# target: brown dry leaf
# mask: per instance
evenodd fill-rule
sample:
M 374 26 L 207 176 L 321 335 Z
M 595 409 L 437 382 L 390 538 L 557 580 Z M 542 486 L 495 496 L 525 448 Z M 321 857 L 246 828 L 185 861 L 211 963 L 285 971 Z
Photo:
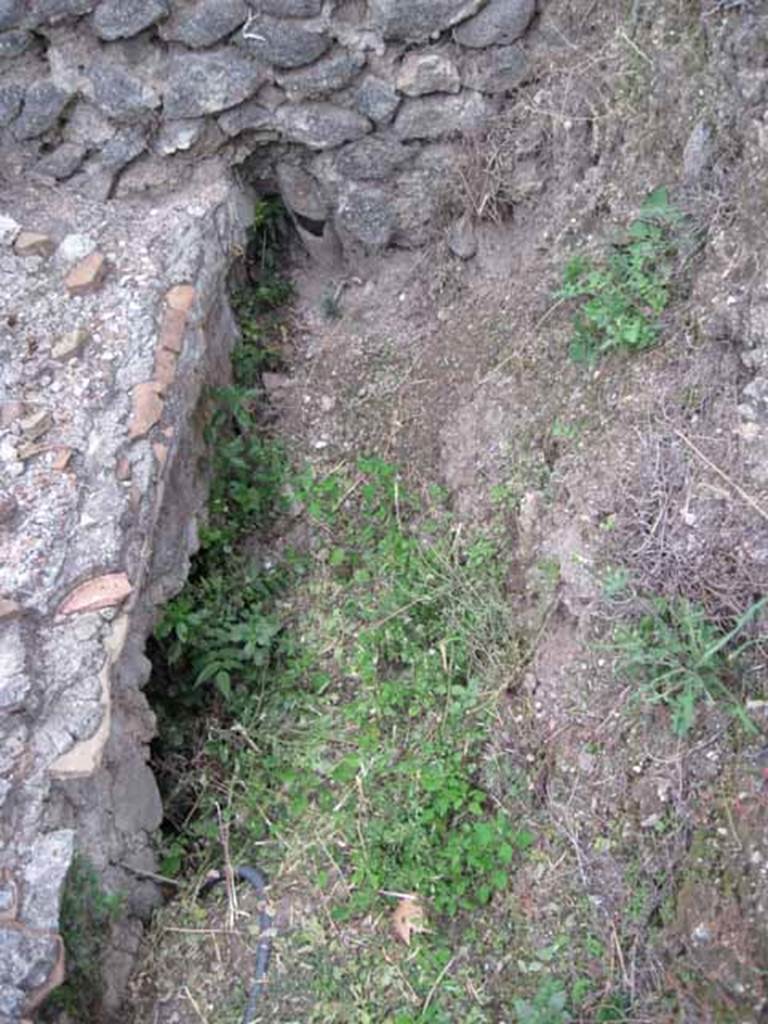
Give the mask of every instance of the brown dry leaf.
M 392 915 L 392 925 L 395 935 L 409 946 L 412 933 L 420 933 L 426 930 L 426 919 L 423 907 L 416 899 L 408 898 L 402 898 L 398 904 Z

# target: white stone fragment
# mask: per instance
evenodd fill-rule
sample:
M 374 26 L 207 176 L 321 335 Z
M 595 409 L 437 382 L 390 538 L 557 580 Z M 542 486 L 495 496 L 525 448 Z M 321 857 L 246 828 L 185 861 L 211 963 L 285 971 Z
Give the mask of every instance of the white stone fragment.
M 21 226 L 11 217 L 0 213 L 0 246 L 11 246 L 21 229 Z
M 57 252 L 57 261 L 64 265 L 69 265 L 83 259 L 96 249 L 97 241 L 86 235 L 73 233 L 65 236 L 60 245 Z

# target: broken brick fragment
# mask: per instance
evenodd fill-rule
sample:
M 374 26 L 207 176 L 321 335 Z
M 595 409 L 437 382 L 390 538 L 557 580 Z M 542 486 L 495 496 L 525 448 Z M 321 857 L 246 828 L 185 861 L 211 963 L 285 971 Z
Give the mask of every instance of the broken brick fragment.
M 164 348 L 174 353 L 181 353 L 183 346 L 183 340 L 187 317 L 186 313 L 168 307 L 164 313 L 160 328 L 159 343 L 160 348 Z
M 106 261 L 104 255 L 98 251 L 94 251 L 74 266 L 67 275 L 64 282 L 67 289 L 71 296 L 77 296 L 89 294 L 97 290 L 101 285 L 106 272 Z
M 72 449 L 64 446 L 59 446 L 54 448 L 55 454 L 52 464 L 52 468 L 56 471 L 64 471 L 68 465 L 72 455 Z
M 155 379 L 159 387 L 160 393 L 165 393 L 175 378 L 177 355 L 172 351 L 159 345 L 156 352 L 155 361 Z
M 160 467 L 162 468 L 166 462 L 168 451 L 168 446 L 158 442 L 157 442 L 152 445 L 155 457 Z
M 194 287 L 187 284 L 173 286 L 166 294 L 166 303 L 169 308 L 182 312 L 186 314 L 189 310 L 195 298 L 196 293 Z
M 60 616 L 93 611 L 119 605 L 132 591 L 132 586 L 125 572 L 116 572 L 98 576 L 75 587 L 62 603 L 57 612 Z
M 159 349 L 166 349 L 175 353 L 181 353 L 183 346 L 183 339 L 189 312 L 196 295 L 195 289 L 190 285 L 177 285 L 168 290 L 165 297 L 166 303 L 161 322 L 159 338 Z
M 144 436 L 161 418 L 164 403 L 160 395 L 160 387 L 157 382 L 153 380 L 136 385 L 133 390 L 133 412 L 129 428 L 129 436 L 131 440 Z

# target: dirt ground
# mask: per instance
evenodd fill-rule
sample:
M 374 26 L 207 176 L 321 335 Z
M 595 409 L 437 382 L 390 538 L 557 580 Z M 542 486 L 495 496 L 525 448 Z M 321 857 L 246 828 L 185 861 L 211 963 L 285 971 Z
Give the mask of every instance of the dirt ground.
M 510 993 L 541 969 L 541 950 L 627 997 L 611 1017 L 584 1006 L 578 1019 L 706 1022 L 767 1020 L 768 799 L 763 746 L 768 725 L 767 678 L 758 662 L 748 697 L 762 736 L 737 741 L 728 716 L 712 704 L 685 742 L 673 736 L 664 707 L 641 709 L 601 643 L 632 610 L 637 589 L 700 601 L 715 621 L 726 624 L 768 590 L 768 496 L 739 405 L 753 371 L 745 363 L 750 312 L 765 299 L 768 244 L 768 14 L 761 3 L 674 0 L 622 3 L 552 0 L 545 7 L 530 51 L 537 71 L 491 134 L 468 141 L 465 174 L 449 185 L 445 208 L 452 214 L 491 196 L 498 220 L 477 223 L 478 254 L 466 263 L 449 253 L 441 224 L 429 249 L 373 256 L 347 277 L 331 280 L 297 250 L 292 271 L 298 294 L 283 358 L 287 370 L 266 379 L 278 429 L 296 452 L 325 468 L 369 451 L 398 464 L 409 482 L 438 481 L 448 487 L 458 517 L 481 524 L 502 506 L 516 542 L 509 552 L 509 596 L 533 643 L 524 677 L 511 680 L 486 757 L 484 784 L 491 793 L 519 789 L 541 839 L 537 857 L 519 872 L 511 899 L 496 909 L 514 940 L 487 969 L 491 1021 L 511 1021 Z M 664 325 L 661 345 L 640 355 L 614 354 L 592 369 L 567 360 L 571 308 L 552 298 L 573 249 L 597 247 L 632 219 L 646 194 L 663 184 L 698 232 Z M 172 987 L 140 1019 L 157 1022 L 219 1020 Z M 267 1019 L 289 1023 L 307 1012 L 271 1001 Z M 339 318 L 327 319 L 328 294 L 339 295 Z M 609 585 L 629 572 L 636 589 Z M 703 125 L 710 140 L 704 154 L 696 149 Z M 291 968 L 279 954 L 275 974 Z

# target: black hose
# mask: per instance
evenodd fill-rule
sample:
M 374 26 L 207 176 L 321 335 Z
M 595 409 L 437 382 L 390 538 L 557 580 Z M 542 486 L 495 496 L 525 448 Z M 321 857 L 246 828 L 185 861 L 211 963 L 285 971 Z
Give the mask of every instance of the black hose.
M 240 866 L 233 869 L 233 876 L 249 883 L 257 893 L 261 906 L 259 920 L 260 935 L 256 953 L 254 977 L 249 990 L 241 1024 L 253 1024 L 256 1015 L 258 1001 L 265 984 L 271 950 L 271 939 L 272 919 L 266 908 L 266 876 L 257 868 L 246 866 Z M 200 891 L 202 895 L 226 877 L 223 872 L 217 872 L 207 879 Z

